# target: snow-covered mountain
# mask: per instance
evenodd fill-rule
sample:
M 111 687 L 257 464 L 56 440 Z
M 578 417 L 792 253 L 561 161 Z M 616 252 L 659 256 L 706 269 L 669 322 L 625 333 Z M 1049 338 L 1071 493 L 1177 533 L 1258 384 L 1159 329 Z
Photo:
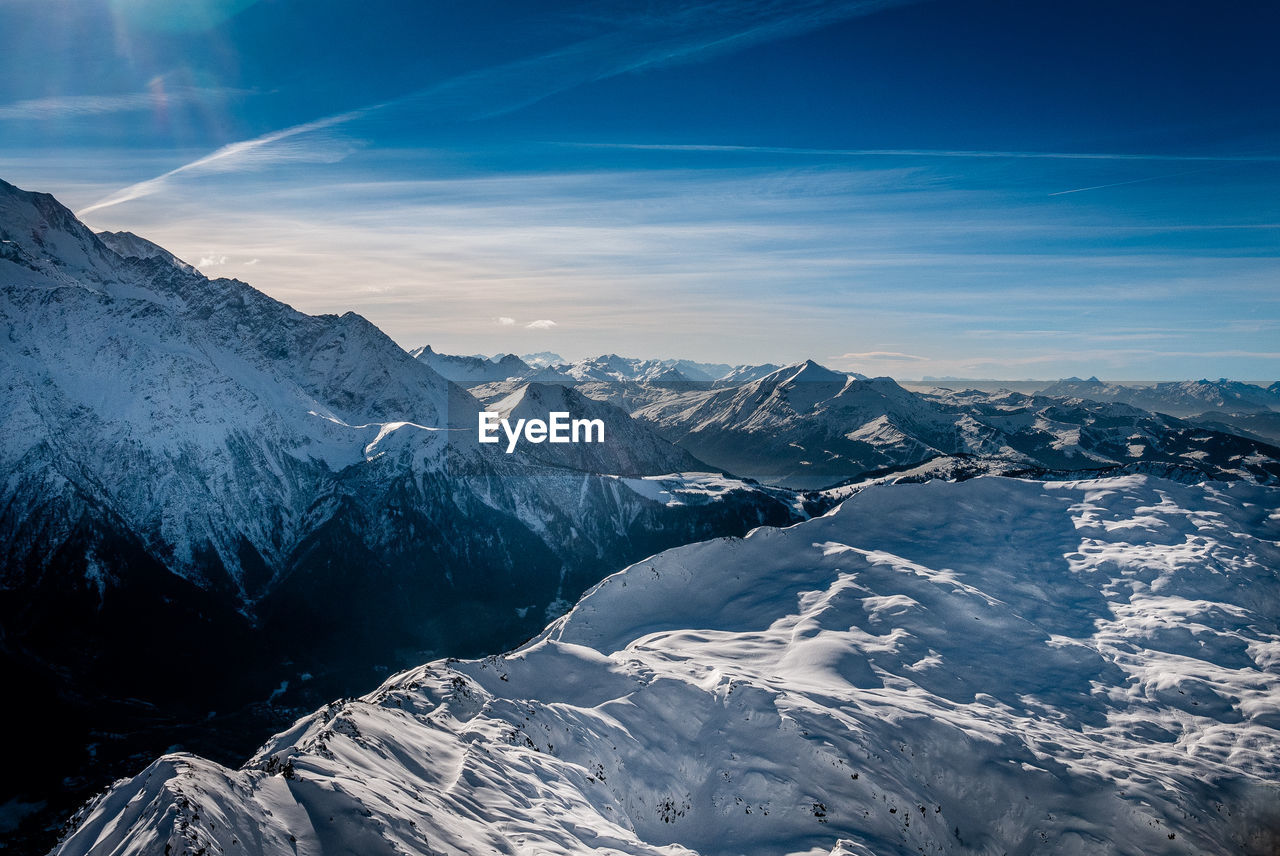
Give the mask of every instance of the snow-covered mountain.
M 1096 481 L 1049 483 L 994 478 L 868 488 L 822 519 L 666 551 L 606 579 L 534 641 L 503 657 L 430 663 L 394 677 L 365 697 L 332 703 L 271 740 L 239 771 L 187 754 L 167 754 L 78 814 L 57 856 L 223 853 L 378 854 L 831 854 L 835 856 L 911 856 L 915 854 L 1275 854 L 1280 845 L 1280 491 L 1247 483 L 1190 486 L 1132 475 Z
M 670 360 L 672 369 L 692 381 L 701 382 L 718 380 L 735 371 L 750 368 L 749 366 L 735 366 L 719 363 L 707 363 L 681 359 Z
M 1268 443 L 1272 445 L 1280 445 L 1280 411 L 1259 411 L 1234 413 L 1219 411 L 1210 411 L 1199 415 L 1185 418 L 1188 422 L 1217 431 L 1234 434 Z
M 834 372 L 808 360 L 739 386 L 628 397 L 638 405 L 631 414 L 706 462 L 732 473 L 776 484 L 813 489 L 881 469 L 910 466 L 943 455 L 981 456 L 1049 470 L 1092 470 L 1130 463 L 1171 464 L 1193 468 L 1215 478 L 1255 478 L 1267 481 L 1280 478 L 1280 449 L 1253 440 L 1198 427 L 1127 405 L 1014 394 L 969 392 L 927 396 L 906 390 L 890 379 Z M 583 386 L 584 394 L 613 397 L 613 391 Z
M 572 382 L 572 378 L 548 368 L 535 368 L 513 354 L 498 355 L 492 358 L 473 356 L 460 356 L 437 353 L 428 345 L 410 350 L 410 355 L 424 362 L 439 374 L 451 381 L 466 386 L 512 380 L 535 380 L 543 382 Z
M 579 382 L 595 380 L 599 381 L 620 382 L 643 380 L 667 371 L 670 367 L 664 361 L 634 359 L 621 357 L 615 354 L 611 354 L 589 359 L 580 360 L 555 368 Z
M 742 378 L 754 375 L 764 367 L 699 362 L 681 359 L 641 359 L 621 357 L 614 353 L 554 367 L 560 372 L 579 382 L 593 382 L 620 383 L 637 382 L 649 384 L 699 386 L 713 383 L 730 377 L 732 382 L 741 382 Z
M 235 280 L 210 280 L 143 239 L 108 238 L 132 254 L 121 257 L 50 197 L 26 192 L 0 184 L 2 316 L 7 336 L 0 352 L 6 426 L 0 465 L 11 480 L 4 513 L 8 583 L 18 567 L 36 575 L 48 538 L 71 537 L 72 521 L 95 515 L 112 528 L 123 527 L 166 567 L 198 586 L 225 590 L 249 610 L 287 578 L 307 539 L 350 512 L 353 501 L 367 513 L 399 491 L 396 507 L 434 513 L 436 491 L 461 492 L 522 527 L 521 508 L 543 504 L 535 529 L 550 530 L 555 503 L 493 489 L 486 480 L 482 493 L 473 493 L 466 480 L 511 474 L 565 477 L 520 454 L 509 456 L 475 442 L 479 402 L 356 315 L 307 317 Z M 661 474 L 664 461 L 692 462 L 687 455 L 648 441 L 629 452 L 630 473 Z M 627 415 L 601 407 L 618 437 L 648 437 L 647 429 L 626 427 Z M 114 577 L 103 568 L 94 585 L 109 586 Z M 456 508 L 469 502 L 456 494 L 447 505 Z M 393 486 L 392 471 L 412 483 Z M 366 547 L 379 537 L 361 532 Z M 650 448 L 660 460 L 643 459 Z
M 557 353 L 546 351 L 527 354 L 519 356 L 525 363 L 534 368 L 550 368 L 567 362 Z
M 1269 387 L 1224 379 L 1156 383 L 1149 386 L 1135 386 L 1103 382 L 1094 377 L 1084 380 L 1074 377 L 1061 380 L 1041 390 L 1040 395 L 1062 398 L 1079 398 L 1126 403 L 1144 409 L 1176 416 L 1191 416 L 1211 411 L 1221 411 L 1237 413 L 1280 410 L 1280 391 L 1275 384 Z
M 97 233 L 97 237 L 109 248 L 122 257 L 144 259 L 159 258 L 180 269 L 189 272 L 195 272 L 194 266 L 178 258 L 168 251 L 156 244 L 127 231 L 105 231 Z
M 716 380 L 713 384 L 718 387 L 730 387 L 752 382 L 767 376 L 783 367 L 768 363 L 758 365 L 741 365 L 736 367 Z
M 1 658 L 14 698 L 29 693 L 58 699 L 53 715 L 37 704 L 22 710 L 22 730 L 33 748 L 55 733 L 80 741 L 71 758 L 32 753 L 27 767 L 13 759 L 0 802 L 39 779 L 46 791 L 31 802 L 69 791 L 61 782 L 111 754 L 110 741 L 142 733 L 157 722 L 200 722 L 203 732 L 220 733 L 221 715 L 270 698 L 279 704 L 343 693 L 428 652 L 476 653 L 524 640 L 605 573 L 666 546 L 802 518 L 804 505 L 795 495 L 728 480 L 709 502 L 671 504 L 629 487 L 620 475 L 664 472 L 663 461 L 688 456 L 654 444 L 628 450 L 626 473 L 581 472 L 476 443 L 479 402 L 356 314 L 307 316 L 233 279 L 210 279 L 136 235 L 95 235 L 53 198 L 0 183 L 0 597 Z M 107 723 L 114 701 L 127 704 Z

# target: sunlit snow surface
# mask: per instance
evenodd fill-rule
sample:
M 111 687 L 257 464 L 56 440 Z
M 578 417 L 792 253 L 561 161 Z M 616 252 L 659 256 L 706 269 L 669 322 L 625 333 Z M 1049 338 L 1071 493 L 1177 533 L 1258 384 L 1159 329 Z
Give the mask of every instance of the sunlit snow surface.
M 341 854 L 627 853 L 644 854 L 1276 853 L 1280 837 L 1280 490 L 1245 484 L 1193 486 L 1133 476 L 1109 480 L 1043 483 L 994 478 L 871 487 L 827 516 L 788 528 L 674 549 L 608 578 L 534 642 L 504 658 L 433 663 L 399 675 L 365 698 L 330 705 L 274 739 L 240 772 L 186 755 L 166 756 L 86 809 L 62 854 L 258 853 Z

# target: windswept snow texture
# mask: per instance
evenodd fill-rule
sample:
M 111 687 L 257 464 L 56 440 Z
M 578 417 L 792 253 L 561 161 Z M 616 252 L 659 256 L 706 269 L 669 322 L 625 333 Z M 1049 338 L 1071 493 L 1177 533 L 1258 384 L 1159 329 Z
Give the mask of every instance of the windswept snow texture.
M 1246 483 L 1189 486 L 1142 476 L 1050 484 L 995 478 L 870 487 L 821 519 L 670 550 L 606 579 L 533 642 L 506 657 L 432 663 L 394 677 L 367 697 L 332 704 L 280 734 L 237 772 L 188 755 L 168 755 L 87 807 L 58 854 L 260 853 L 337 854 L 877 854 L 1274 854 L 1280 836 L 1280 490 Z

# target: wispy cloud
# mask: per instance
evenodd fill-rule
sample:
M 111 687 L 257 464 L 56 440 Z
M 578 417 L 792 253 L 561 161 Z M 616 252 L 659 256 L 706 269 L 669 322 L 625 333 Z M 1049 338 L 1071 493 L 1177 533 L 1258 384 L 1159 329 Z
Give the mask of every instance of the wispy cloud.
M 1280 155 L 1203 155 L 1148 153 L 1071 152 L 1000 150 L 817 148 L 741 145 L 695 144 L 660 144 L 613 142 L 561 142 L 557 145 L 587 148 L 645 151 L 767 154 L 806 156 L 891 157 L 981 159 L 1066 160 L 1161 162 L 1212 162 L 1267 163 L 1280 162 Z M 1100 188 L 1100 186 L 1059 192 L 1068 193 Z
M 500 326 L 508 327 L 513 326 L 517 323 L 514 318 L 507 316 L 500 316 L 494 320 Z
M 830 358 L 839 361 L 882 361 L 905 362 L 927 362 L 931 358 L 922 356 L 898 352 L 884 351 L 871 351 L 869 352 L 851 352 Z
M 151 91 L 105 95 L 65 95 L 22 100 L 0 106 L 0 120 L 48 120 L 125 113 L 144 112 L 190 103 L 199 103 L 254 94 L 249 90 L 220 87 L 188 87 L 158 86 Z
M 127 228 L 194 260 L 216 248 L 233 259 L 271 260 L 253 269 L 252 284 L 306 312 L 360 311 L 401 342 L 433 341 L 458 353 L 510 351 L 513 336 L 556 336 L 557 350 L 582 356 L 606 353 L 774 363 L 847 353 L 848 367 L 866 373 L 1006 377 L 1031 357 L 1038 376 L 1107 373 L 1132 377 L 1243 373 L 1250 354 L 1274 352 L 1272 325 L 1230 335 L 1236 356 L 1192 355 L 1221 350 L 1224 324 L 1245 319 L 1273 323 L 1280 308 L 1274 235 L 1228 203 L 1204 204 L 1198 193 L 1173 228 L 1153 224 L 1144 200 L 1104 209 L 1054 204 L 1042 194 L 1025 194 L 1021 170 L 1000 186 L 960 190 L 918 172 L 850 165 L 796 171 L 776 166 L 747 169 L 503 173 L 378 182 L 350 164 L 334 170 L 357 180 L 298 185 L 291 177 L 254 176 L 255 205 L 245 210 L 242 182 L 207 187 L 201 194 L 138 202 L 112 228 Z M 528 329 L 531 320 L 554 320 L 557 327 Z M 979 375 L 963 366 L 988 359 Z M 1209 228 L 1224 218 L 1241 229 Z M 1231 183 L 1254 179 L 1231 173 Z
M 834 3 L 817 0 L 778 3 L 771 0 L 710 0 L 657 14 L 636 16 L 605 33 L 540 55 L 485 68 L 419 89 L 411 94 L 301 124 L 233 144 L 149 180 L 126 187 L 78 212 L 84 214 L 161 192 L 180 176 L 260 166 L 274 161 L 306 158 L 311 150 L 296 146 L 298 138 L 376 116 L 405 111 L 416 119 L 477 120 L 510 113 L 579 86 L 647 68 L 694 60 L 702 56 L 740 50 L 755 44 L 808 31 L 840 20 L 857 17 L 920 0 L 846 0 Z
M 1170 327 L 1156 328 L 1138 327 L 1110 328 L 1102 327 L 1087 330 L 1041 329 L 1014 330 L 1006 329 L 970 329 L 965 331 L 967 338 L 985 340 L 1036 341 L 1040 342 L 1065 341 L 1077 342 L 1094 348 L 1100 343 L 1151 341 L 1166 341 L 1190 337 L 1207 332 L 1201 324 L 1198 329 Z

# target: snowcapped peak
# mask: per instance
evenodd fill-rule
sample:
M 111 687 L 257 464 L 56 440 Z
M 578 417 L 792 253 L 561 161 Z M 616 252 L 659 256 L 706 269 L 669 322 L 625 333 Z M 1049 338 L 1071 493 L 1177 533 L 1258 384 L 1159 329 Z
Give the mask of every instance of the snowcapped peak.
M 689 378 L 677 369 L 673 367 L 663 371 L 652 377 L 650 382 L 658 384 L 687 384 L 691 382 Z
M 576 390 L 561 384 L 530 381 L 492 405 L 492 409 L 507 418 L 512 415 L 546 417 L 545 411 L 554 410 L 581 410 L 595 402 L 590 402 Z
M 806 359 L 802 362 L 785 367 L 774 373 L 782 382 L 791 383 L 824 383 L 828 384 L 837 383 L 843 385 L 849 379 L 847 374 L 831 370 L 810 359 Z
M 127 231 L 103 231 L 95 234 L 106 246 L 124 258 L 150 259 L 159 258 L 182 270 L 195 273 L 195 267 L 180 259 L 172 253 L 153 242 Z
M 68 276 L 81 282 L 105 283 L 116 279 L 119 258 L 110 250 L 64 206 L 49 194 L 25 191 L 0 179 L 0 248 L 0 261 L 6 260 L 64 283 Z
M 492 359 L 491 361 L 497 366 L 507 372 L 507 376 L 510 377 L 525 374 L 531 371 L 531 367 L 519 357 L 514 354 L 508 353 Z
M 752 365 L 746 364 L 733 367 L 714 382 L 715 387 L 737 386 L 751 383 L 761 379 L 777 371 L 781 367 L 768 363 L 758 365 Z
M 514 354 L 500 354 L 490 358 L 478 355 L 470 356 L 452 355 L 434 351 L 428 344 L 408 352 L 411 356 L 429 365 L 437 372 L 449 380 L 466 385 L 526 378 L 535 374 L 535 370 Z
M 564 364 L 566 360 L 558 354 L 548 351 L 537 352 L 521 355 L 521 359 L 531 367 L 539 369 Z

